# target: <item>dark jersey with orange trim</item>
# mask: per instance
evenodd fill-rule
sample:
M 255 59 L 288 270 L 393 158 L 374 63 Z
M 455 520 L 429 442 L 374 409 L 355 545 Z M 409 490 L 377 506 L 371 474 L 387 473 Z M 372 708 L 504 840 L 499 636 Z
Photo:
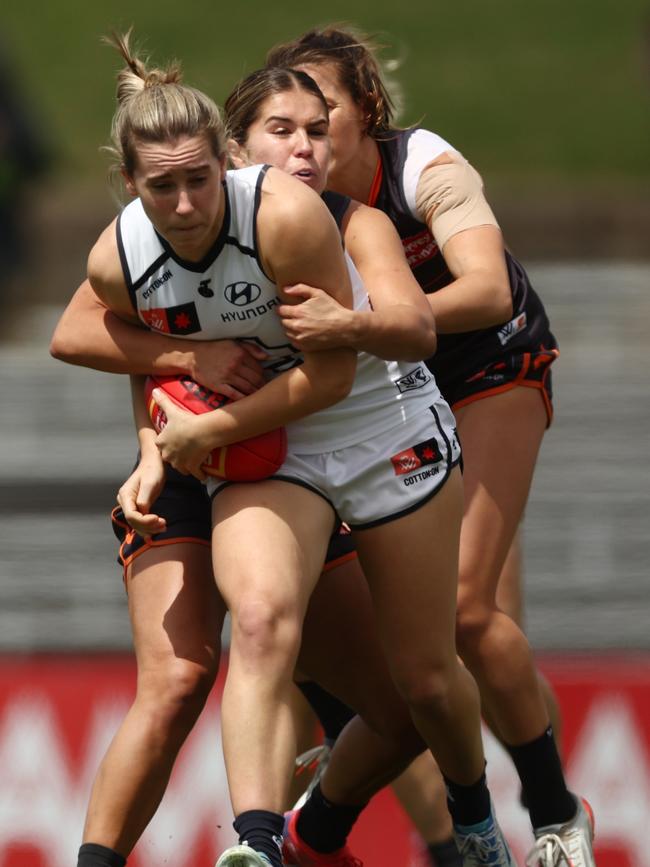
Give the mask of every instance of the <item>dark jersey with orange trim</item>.
M 528 352 L 550 351 L 555 356 L 557 347 L 541 300 L 534 290 L 522 265 L 506 250 L 506 261 L 512 296 L 512 318 L 506 322 L 480 330 L 439 335 L 437 353 L 426 362 L 434 375 L 443 394 L 451 404 L 455 403 L 454 392 L 459 382 L 463 382 L 498 359 Z M 380 153 L 380 165 L 369 204 L 385 212 L 394 224 L 401 238 L 411 270 L 425 293 L 433 293 L 455 280 L 426 224 L 413 216 L 404 193 L 404 170 L 407 159 L 409 140 L 417 129 L 394 132 L 388 140 L 377 142 Z

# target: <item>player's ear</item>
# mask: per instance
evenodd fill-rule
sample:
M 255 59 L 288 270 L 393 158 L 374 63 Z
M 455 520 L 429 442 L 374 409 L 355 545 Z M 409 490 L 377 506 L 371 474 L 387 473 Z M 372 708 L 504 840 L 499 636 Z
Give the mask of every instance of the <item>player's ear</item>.
M 129 195 L 135 198 L 138 195 L 136 189 L 134 181 L 132 177 L 127 172 L 125 168 L 121 168 L 120 170 L 124 183 L 126 189 Z
M 243 168 L 252 164 L 251 163 L 246 148 L 233 139 L 228 139 L 226 147 L 229 161 L 235 169 Z

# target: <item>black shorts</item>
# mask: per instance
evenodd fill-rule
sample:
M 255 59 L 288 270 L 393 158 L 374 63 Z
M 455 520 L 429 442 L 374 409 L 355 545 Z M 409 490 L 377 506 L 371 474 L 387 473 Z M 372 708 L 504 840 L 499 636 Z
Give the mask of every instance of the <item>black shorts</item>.
M 546 349 L 542 347 L 534 351 L 515 353 L 503 356 L 462 379 L 450 380 L 439 385 L 444 396 L 454 411 L 470 403 L 511 389 L 518 386 L 538 388 L 545 406 L 549 426 L 553 417 L 551 365 L 559 355 L 558 348 Z
M 160 546 L 182 543 L 195 543 L 210 547 L 211 541 L 211 502 L 204 484 L 194 477 L 183 475 L 168 466 L 166 483 L 161 494 L 152 506 L 151 512 L 165 519 L 167 527 L 165 531 L 154 536 L 147 542 L 127 524 L 120 506 L 115 507 L 111 514 L 112 528 L 119 542 L 118 563 L 122 566 L 125 579 L 128 566 L 143 552 Z M 328 548 L 324 571 L 334 568 L 357 556 L 349 529 L 342 524 L 333 535 Z

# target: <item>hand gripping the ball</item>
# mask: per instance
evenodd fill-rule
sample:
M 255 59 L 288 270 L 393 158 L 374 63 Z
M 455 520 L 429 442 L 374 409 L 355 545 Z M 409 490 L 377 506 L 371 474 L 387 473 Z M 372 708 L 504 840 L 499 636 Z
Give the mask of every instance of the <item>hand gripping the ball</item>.
M 150 395 L 164 415 L 161 419 L 162 424 L 156 440 L 156 444 L 164 461 L 183 474 L 190 474 L 204 481 L 207 475 L 203 468 L 214 443 L 202 441 L 201 434 L 201 418 L 180 408 L 173 399 L 160 388 L 155 388 Z
M 237 442 L 215 447 L 215 428 L 212 420 L 209 435 L 201 417 L 230 403 L 229 399 L 200 385 L 187 376 L 147 377 L 145 388 L 145 396 L 150 416 L 159 435 L 156 441 L 163 458 L 181 472 L 190 473 L 203 480 L 207 475 L 230 481 L 242 482 L 263 480 L 276 472 L 286 457 L 287 444 L 285 428 L 280 428 Z

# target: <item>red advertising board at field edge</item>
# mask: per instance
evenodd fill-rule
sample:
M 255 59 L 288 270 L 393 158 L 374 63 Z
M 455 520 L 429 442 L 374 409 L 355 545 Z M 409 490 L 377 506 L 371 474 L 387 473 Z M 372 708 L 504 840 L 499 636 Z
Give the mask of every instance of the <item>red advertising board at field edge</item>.
M 134 695 L 135 672 L 132 660 L 125 656 L 67 657 L 5 657 L 0 659 L 0 867 L 68 867 L 75 863 L 89 790 L 100 759 Z M 564 745 L 567 774 L 572 788 L 588 796 L 596 813 L 598 867 L 650 867 L 650 847 L 644 844 L 650 811 L 650 656 L 586 657 L 542 658 L 541 664 L 556 688 L 564 714 Z M 232 820 L 221 753 L 219 714 L 222 677 L 214 695 L 180 757 L 164 802 L 129 861 L 129 867 L 152 867 L 167 863 L 179 867 L 212 867 L 219 851 L 233 841 Z M 419 863 L 409 823 L 390 793 L 385 791 L 373 801 L 354 831 L 353 848 L 368 867 L 414 867 Z M 532 840 L 527 818 L 518 801 L 518 784 L 510 763 L 500 746 L 486 733 L 489 779 L 501 823 L 521 863 Z

